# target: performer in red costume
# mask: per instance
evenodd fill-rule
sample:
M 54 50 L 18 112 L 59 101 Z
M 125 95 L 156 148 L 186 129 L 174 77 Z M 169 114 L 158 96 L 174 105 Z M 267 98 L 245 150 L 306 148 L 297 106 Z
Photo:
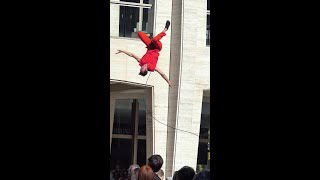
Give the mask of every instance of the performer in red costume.
M 138 32 L 138 35 L 141 40 L 146 44 L 147 51 L 145 55 L 141 58 L 130 52 L 122 50 L 117 50 L 119 51 L 115 54 L 123 53 L 127 54 L 127 55 L 136 59 L 141 67 L 139 75 L 145 76 L 146 75 L 148 71 L 154 72 L 155 71 L 159 73 L 167 82 L 172 87 L 172 83 L 164 73 L 156 66 L 158 61 L 159 55 L 159 50 L 160 52 L 162 48 L 162 44 L 159 40 L 167 34 L 165 33 L 168 29 L 170 25 L 170 21 L 167 21 L 164 30 L 154 38 L 150 38 L 143 32 Z

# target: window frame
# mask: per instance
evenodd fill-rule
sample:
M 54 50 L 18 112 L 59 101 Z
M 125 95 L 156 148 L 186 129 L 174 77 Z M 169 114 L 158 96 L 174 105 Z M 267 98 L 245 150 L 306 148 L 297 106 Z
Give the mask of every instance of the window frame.
M 128 139 L 132 140 L 132 147 L 133 149 L 131 153 L 132 153 L 132 158 L 131 160 L 133 164 L 137 164 L 138 152 L 137 154 L 138 148 L 138 140 L 143 140 L 147 141 L 147 136 L 145 135 L 138 135 L 139 116 L 139 99 L 137 98 L 123 98 L 126 99 L 132 99 L 133 101 L 132 111 L 136 111 L 135 112 L 131 114 L 131 118 L 133 118 L 133 122 L 132 126 L 134 127 L 133 130 L 134 130 L 132 135 L 124 134 L 114 134 L 112 131 L 112 139 Z M 123 99 L 121 98 L 116 98 L 115 101 L 118 100 Z M 147 122 L 147 119 L 146 120 Z
M 110 4 L 119 5 L 119 7 L 123 6 L 124 7 L 132 7 L 139 8 L 139 20 L 138 24 L 137 31 L 142 31 L 143 21 L 143 9 L 150 9 L 154 6 L 149 2 L 151 4 L 147 4 L 143 3 L 143 0 L 139 0 L 141 1 L 139 3 L 133 2 L 120 1 L 110 0 Z M 131 37 L 120 37 L 123 38 L 133 38 Z M 149 32 L 147 33 L 151 33 L 153 32 Z

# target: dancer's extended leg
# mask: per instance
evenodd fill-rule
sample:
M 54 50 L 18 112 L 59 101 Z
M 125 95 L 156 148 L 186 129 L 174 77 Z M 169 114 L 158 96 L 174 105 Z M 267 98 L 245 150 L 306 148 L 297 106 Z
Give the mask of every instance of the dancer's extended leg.
M 162 48 L 162 42 L 161 44 L 160 39 L 166 35 L 166 33 L 165 33 L 168 29 L 170 25 L 170 21 L 168 21 L 167 20 L 166 25 L 163 31 L 157 35 L 157 36 L 152 39 L 152 41 L 159 50 L 163 49 Z
M 162 42 L 161 44 L 160 39 L 166 35 L 166 33 L 165 32 L 161 32 L 161 33 L 157 35 L 157 36 L 152 39 L 152 41 L 157 48 L 161 51 L 162 47 Z
M 151 42 L 151 40 L 144 32 L 140 31 L 138 33 L 139 38 L 147 45 L 145 46 L 149 46 Z

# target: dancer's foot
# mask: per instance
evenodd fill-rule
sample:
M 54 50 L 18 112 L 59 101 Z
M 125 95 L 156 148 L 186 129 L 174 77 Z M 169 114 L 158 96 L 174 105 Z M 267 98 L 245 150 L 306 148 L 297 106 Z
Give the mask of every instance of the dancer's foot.
M 153 38 L 153 34 L 151 33 L 147 36 L 151 39 Z
M 163 32 L 167 31 L 170 25 L 170 21 L 168 20 L 167 19 L 165 27 L 163 31 Z
M 166 22 L 165 28 L 168 29 L 170 25 L 170 21 L 168 19 Z

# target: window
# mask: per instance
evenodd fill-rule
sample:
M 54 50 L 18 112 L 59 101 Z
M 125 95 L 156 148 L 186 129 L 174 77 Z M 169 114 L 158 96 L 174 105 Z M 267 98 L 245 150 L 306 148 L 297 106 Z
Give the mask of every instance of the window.
M 110 0 L 110 19 L 111 23 L 110 28 L 110 36 L 125 37 L 130 37 L 134 38 L 138 37 L 137 34 L 138 31 L 143 31 L 147 34 L 151 34 L 153 30 L 153 10 L 152 5 L 155 0 Z
M 112 169 L 118 172 L 123 172 L 127 170 L 131 164 L 137 164 L 141 166 L 146 164 L 146 112 L 144 108 L 145 99 L 117 99 L 115 103 L 114 119 L 111 149 Z
M 200 129 L 200 133 L 198 151 L 197 167 L 196 171 L 199 172 L 204 169 L 208 169 L 209 159 L 209 149 L 208 151 L 209 145 L 208 147 L 209 143 L 210 123 L 210 103 L 204 102 L 202 104 L 201 120 Z
M 206 32 L 206 45 L 209 46 L 210 46 L 210 0 L 207 0 L 207 17 Z

